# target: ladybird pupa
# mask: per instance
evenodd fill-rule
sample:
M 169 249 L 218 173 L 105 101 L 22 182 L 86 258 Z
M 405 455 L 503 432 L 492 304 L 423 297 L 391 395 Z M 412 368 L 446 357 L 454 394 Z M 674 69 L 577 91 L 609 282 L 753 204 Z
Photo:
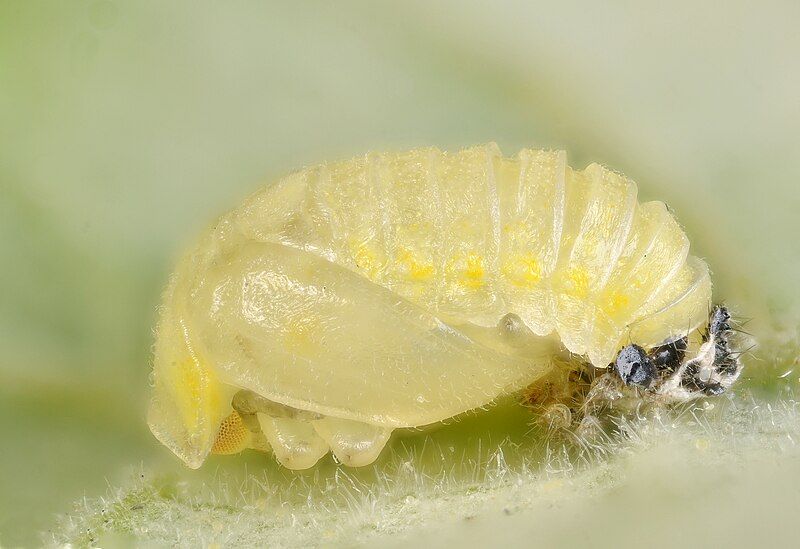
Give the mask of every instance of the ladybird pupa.
M 565 350 L 598 368 L 606 368 L 627 344 L 646 349 L 683 339 L 707 325 L 712 284 L 704 261 L 688 255 L 689 240 L 662 202 L 638 203 L 636 185 L 629 179 L 594 163 L 582 171 L 568 167 L 564 151 L 522 150 L 515 158 L 504 158 L 494 143 L 449 154 L 430 148 L 366 156 L 304 169 L 260 190 L 218 220 L 179 263 L 164 294 L 155 347 L 154 390 L 148 421 L 153 434 L 191 467 L 199 467 L 212 449 L 228 453 L 246 447 L 273 451 L 282 464 L 295 470 L 309 467 L 330 450 L 344 465 L 363 466 L 375 460 L 394 429 L 432 424 L 485 405 L 503 395 L 524 389 L 548 374 Z M 686 375 L 686 366 L 673 365 L 673 375 Z M 641 366 L 627 361 L 626 373 Z

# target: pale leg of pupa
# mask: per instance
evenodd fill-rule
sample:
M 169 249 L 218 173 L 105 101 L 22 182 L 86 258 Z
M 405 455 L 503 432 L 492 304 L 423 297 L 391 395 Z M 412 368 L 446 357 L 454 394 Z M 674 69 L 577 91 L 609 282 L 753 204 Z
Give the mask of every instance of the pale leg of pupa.
M 258 418 L 262 431 L 272 447 L 278 462 L 289 469 L 298 470 L 310 468 L 330 450 L 327 443 L 315 432 L 314 428 L 310 423 L 291 418 L 271 417 L 262 413 L 258 413 Z
M 392 429 L 355 421 L 329 417 L 312 422 L 315 430 L 327 443 L 336 457 L 342 464 L 352 467 L 364 466 L 373 463 L 378 457 L 391 435 Z

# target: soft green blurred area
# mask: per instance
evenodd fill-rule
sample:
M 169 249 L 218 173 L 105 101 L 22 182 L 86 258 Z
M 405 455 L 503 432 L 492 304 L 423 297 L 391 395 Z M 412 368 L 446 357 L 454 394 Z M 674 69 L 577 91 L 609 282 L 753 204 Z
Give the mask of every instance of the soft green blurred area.
M 76 499 L 100 495 L 132 466 L 181 470 L 149 434 L 144 423 L 152 324 L 159 295 L 176 253 L 202 226 L 262 183 L 302 165 L 376 149 L 432 145 L 448 148 L 496 140 L 508 155 L 525 146 L 567 149 L 573 166 L 598 161 L 625 172 L 639 182 L 641 196 L 666 200 L 691 234 L 695 252 L 707 258 L 714 271 L 718 296 L 753 321 L 751 329 L 767 340 L 774 324 L 796 329 L 800 278 L 800 162 L 800 5 L 796 2 L 727 3 L 571 2 L 189 2 L 78 0 L 70 1 L 0 0 L 0 437 L 0 544 L 28 544 Z

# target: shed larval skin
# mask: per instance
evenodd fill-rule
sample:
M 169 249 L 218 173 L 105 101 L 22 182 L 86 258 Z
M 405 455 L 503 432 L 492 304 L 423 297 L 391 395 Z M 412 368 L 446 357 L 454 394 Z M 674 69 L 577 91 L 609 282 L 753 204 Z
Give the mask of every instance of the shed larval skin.
M 626 343 L 653 346 L 685 336 L 707 321 L 712 287 L 706 263 L 688 255 L 689 240 L 662 202 L 639 203 L 634 182 L 595 163 L 578 172 L 570 168 L 562 151 L 521 150 L 515 158 L 504 158 L 494 143 L 453 153 L 423 148 L 400 153 L 379 153 L 301 170 L 252 195 L 238 208 L 222 216 L 179 263 L 163 297 L 154 358 L 155 389 L 148 418 L 152 433 L 191 467 L 199 467 L 210 452 L 233 453 L 249 447 L 272 452 L 282 464 L 295 470 L 310 467 L 330 450 L 344 465 L 366 465 L 376 459 L 393 429 L 428 425 L 488 404 L 499 397 L 527 387 L 549 371 L 558 353 L 581 355 L 599 369 L 607 367 Z

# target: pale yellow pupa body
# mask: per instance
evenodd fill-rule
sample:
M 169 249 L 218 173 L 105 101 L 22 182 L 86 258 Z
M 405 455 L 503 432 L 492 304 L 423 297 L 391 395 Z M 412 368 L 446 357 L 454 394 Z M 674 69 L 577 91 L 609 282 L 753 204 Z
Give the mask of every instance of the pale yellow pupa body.
M 500 396 L 525 388 L 550 370 L 552 355 L 562 348 L 605 368 L 624 344 L 633 342 L 646 347 L 684 336 L 706 321 L 712 287 L 706 263 L 688 255 L 689 240 L 662 202 L 638 203 L 636 185 L 624 176 L 594 164 L 579 172 L 570 168 L 562 151 L 521 150 L 515 158 L 504 158 L 494 143 L 451 153 L 426 148 L 397 153 L 372 153 L 355 159 L 304 169 L 260 190 L 217 221 L 179 263 L 164 294 L 154 357 L 154 393 L 148 418 L 152 433 L 191 467 L 199 467 L 210 452 L 231 453 L 249 447 L 273 451 L 280 462 L 295 470 L 309 467 L 330 450 L 346 465 L 367 465 L 377 457 L 393 429 L 431 424 L 488 404 Z M 234 409 L 231 401 L 238 392 L 251 404 Z

